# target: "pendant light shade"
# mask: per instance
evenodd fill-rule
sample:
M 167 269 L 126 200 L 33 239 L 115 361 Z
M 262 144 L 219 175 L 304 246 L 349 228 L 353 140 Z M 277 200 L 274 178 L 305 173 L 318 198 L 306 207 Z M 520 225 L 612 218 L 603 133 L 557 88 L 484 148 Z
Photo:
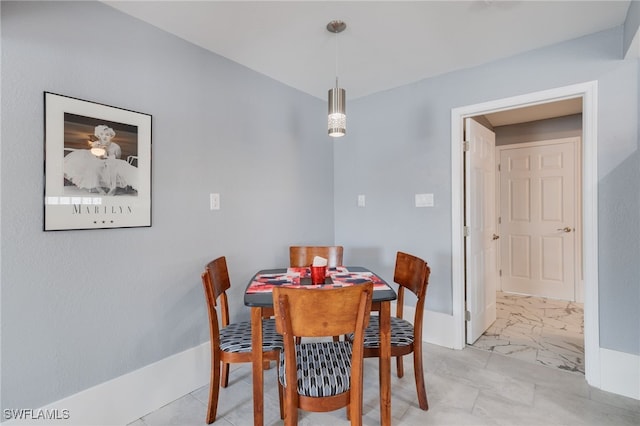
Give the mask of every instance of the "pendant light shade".
M 345 89 L 339 88 L 338 84 L 337 69 L 337 40 L 336 43 L 336 86 L 328 91 L 328 134 L 332 137 L 343 137 L 346 133 L 346 94 Z M 346 29 L 346 25 L 343 21 L 335 20 L 328 23 L 326 29 L 336 35 Z
M 336 87 L 329 90 L 328 93 L 328 135 L 334 137 L 340 137 L 346 135 L 346 94 L 345 89 L 339 88 L 336 80 Z

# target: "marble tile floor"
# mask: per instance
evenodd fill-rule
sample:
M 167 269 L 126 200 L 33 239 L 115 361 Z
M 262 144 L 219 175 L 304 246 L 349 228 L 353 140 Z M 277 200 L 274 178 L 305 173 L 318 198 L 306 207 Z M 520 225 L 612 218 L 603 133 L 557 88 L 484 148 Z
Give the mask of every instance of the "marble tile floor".
M 497 292 L 497 320 L 473 345 L 474 347 L 495 352 L 522 360 L 581 374 L 585 373 L 584 352 L 584 313 L 583 304 L 537 297 Z
M 428 397 L 430 409 L 426 412 L 419 409 L 416 400 L 411 356 L 405 358 L 405 376 L 399 380 L 395 374 L 395 362 L 392 369 L 392 424 L 397 425 L 481 425 L 512 425 L 516 426 L 561 425 L 636 426 L 640 424 L 640 401 L 612 394 L 590 387 L 581 375 L 552 368 L 469 346 L 462 350 L 453 350 L 425 343 L 423 354 Z M 214 425 L 245 426 L 253 424 L 251 370 L 249 365 L 234 365 L 231 371 L 229 387 L 221 390 L 217 419 Z M 204 386 L 131 423 L 129 426 L 204 425 L 208 386 Z M 379 425 L 379 405 L 378 368 L 376 359 L 365 359 L 364 408 L 363 425 Z M 276 368 L 265 371 L 265 426 L 284 424 L 279 417 Z M 300 412 L 299 425 L 340 426 L 349 424 L 343 409 L 327 413 Z

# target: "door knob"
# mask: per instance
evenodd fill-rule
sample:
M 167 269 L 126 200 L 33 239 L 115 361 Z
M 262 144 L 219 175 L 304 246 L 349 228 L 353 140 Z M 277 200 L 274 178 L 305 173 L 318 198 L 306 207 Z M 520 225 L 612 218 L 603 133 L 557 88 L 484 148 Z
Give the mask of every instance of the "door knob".
M 500 238 L 499 235 L 493 234 L 492 239 L 492 240 L 496 240 Z
M 562 228 L 558 228 L 557 230 L 560 231 L 562 231 L 566 233 L 568 233 L 572 231 L 572 228 L 570 227 L 566 227 Z

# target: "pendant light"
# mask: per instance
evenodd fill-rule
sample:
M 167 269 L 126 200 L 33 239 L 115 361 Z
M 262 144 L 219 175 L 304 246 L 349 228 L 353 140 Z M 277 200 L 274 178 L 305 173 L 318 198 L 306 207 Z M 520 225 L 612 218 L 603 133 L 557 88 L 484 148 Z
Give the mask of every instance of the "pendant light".
M 340 137 L 346 135 L 346 94 L 345 89 L 339 88 L 338 83 L 337 56 L 337 34 L 345 30 L 347 24 L 339 20 L 335 20 L 328 23 L 326 28 L 330 32 L 336 34 L 336 57 L 335 61 L 336 65 L 336 78 L 335 87 L 328 91 L 328 134 L 332 137 Z

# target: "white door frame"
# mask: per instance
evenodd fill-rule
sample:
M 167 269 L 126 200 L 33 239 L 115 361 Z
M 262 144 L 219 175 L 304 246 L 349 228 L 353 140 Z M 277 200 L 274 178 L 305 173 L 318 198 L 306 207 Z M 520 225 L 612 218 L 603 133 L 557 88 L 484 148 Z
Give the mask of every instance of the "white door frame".
M 598 196 L 597 155 L 597 80 L 583 83 L 452 109 L 451 116 L 452 225 L 452 310 L 454 325 L 454 348 L 461 349 L 465 347 L 465 274 L 464 261 L 465 251 L 463 231 L 464 222 L 463 127 L 465 118 L 500 111 L 573 98 L 582 98 L 583 104 L 582 170 L 583 174 L 582 188 L 583 218 L 583 258 L 585 299 L 584 303 L 585 361 L 585 378 L 590 385 L 600 388 L 599 320 L 598 297 L 598 229 L 597 204 Z

